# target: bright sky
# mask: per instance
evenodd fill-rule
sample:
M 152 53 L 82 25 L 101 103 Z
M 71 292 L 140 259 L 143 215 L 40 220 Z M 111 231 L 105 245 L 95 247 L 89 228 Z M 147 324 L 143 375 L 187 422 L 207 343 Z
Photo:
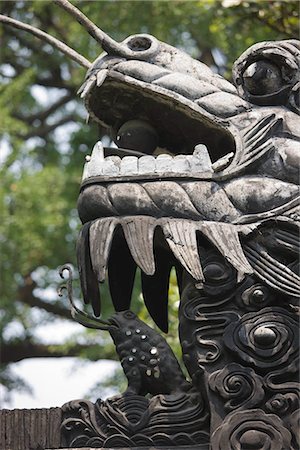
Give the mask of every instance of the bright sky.
M 29 384 L 33 391 L 33 395 L 22 392 L 13 392 L 10 403 L 3 400 L 3 391 L 0 391 L 1 399 L 1 408 L 15 409 L 16 408 L 46 408 L 60 406 L 66 402 L 72 400 L 84 398 L 85 394 L 98 382 L 107 377 L 113 370 L 116 366 L 116 362 L 110 361 L 88 362 L 83 363 L 82 361 L 75 358 L 35 358 L 21 361 L 14 364 L 13 372 L 20 376 Z
M 104 360 L 97 362 L 89 362 L 81 359 L 68 357 L 70 358 L 36 358 L 26 359 L 10 365 L 12 372 L 22 378 L 32 389 L 32 393 L 13 391 L 9 402 L 5 401 L 4 396 L 4 390 L 0 388 L 0 407 L 9 409 L 20 408 L 46 408 L 60 406 L 68 401 L 83 398 L 92 389 L 95 384 L 109 376 L 118 365 L 115 361 L 108 361 Z M 44 324 L 36 329 L 36 336 L 43 342 L 62 343 L 71 335 L 75 333 L 81 333 L 83 329 L 81 325 L 63 320 L 57 320 L 51 324 Z M 101 396 L 101 392 L 99 395 L 92 399 L 94 401 Z M 109 395 L 115 394 L 113 390 Z

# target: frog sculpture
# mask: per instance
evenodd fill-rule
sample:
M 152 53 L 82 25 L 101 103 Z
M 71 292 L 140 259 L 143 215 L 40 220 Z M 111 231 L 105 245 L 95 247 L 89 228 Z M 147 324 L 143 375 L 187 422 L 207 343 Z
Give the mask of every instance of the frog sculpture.
M 67 265 L 60 267 L 60 275 L 64 279 L 64 272 L 68 270 L 69 276 L 67 283 L 60 288 L 59 295 L 66 287 L 70 301 L 72 317 L 79 323 L 89 328 L 107 330 L 112 338 L 125 375 L 128 381 L 128 387 L 124 393 L 104 401 L 98 400 L 96 405 L 84 400 L 69 402 L 63 406 L 64 418 L 62 425 L 63 446 L 76 447 L 90 445 L 98 447 L 142 446 L 188 444 L 200 446 L 196 448 L 206 449 L 209 438 L 208 428 L 209 422 L 209 415 L 202 391 L 203 373 L 199 370 L 192 383 L 187 380 L 171 348 L 160 334 L 142 321 L 130 310 L 116 312 L 107 320 L 97 319 L 77 308 L 73 301 L 72 278 L 72 269 Z
M 294 450 L 298 448 L 299 399 L 298 330 L 300 277 L 297 273 L 299 250 L 299 131 L 300 43 L 296 40 L 258 43 L 246 50 L 234 64 L 232 84 L 183 52 L 144 34 L 131 36 L 121 43 L 115 43 L 66 0 L 55 1 L 78 19 L 101 44 L 104 51 L 93 64 L 82 62 L 89 70 L 79 92 L 92 119 L 109 129 L 117 147 L 105 148 L 98 142 L 86 160 L 78 203 L 78 212 L 83 224 L 78 241 L 78 264 L 84 301 L 92 305 L 95 316 L 101 316 L 100 285 L 107 277 L 116 314 L 106 323 L 101 319 L 89 318 L 72 306 L 74 317 L 86 326 L 109 329 L 129 382 L 128 390 L 122 395 L 94 404 L 82 401 L 65 404 L 64 436 L 71 446 L 196 445 L 198 449 L 247 449 Z M 163 332 L 168 330 L 168 285 L 171 268 L 175 267 L 181 299 L 179 311 L 179 336 L 184 360 L 191 382 L 186 381 L 173 354 L 162 337 L 152 329 L 150 353 L 160 342 L 162 354 L 150 387 L 145 385 L 148 367 L 142 360 L 130 368 L 129 353 L 134 349 L 143 356 L 145 351 L 127 336 L 123 344 L 112 330 L 113 325 L 131 331 L 129 313 L 136 267 L 141 269 L 143 296 L 150 315 Z M 138 384 L 132 378 L 133 370 L 142 375 Z M 148 326 L 139 322 L 140 331 Z M 143 396 L 151 392 L 152 398 Z

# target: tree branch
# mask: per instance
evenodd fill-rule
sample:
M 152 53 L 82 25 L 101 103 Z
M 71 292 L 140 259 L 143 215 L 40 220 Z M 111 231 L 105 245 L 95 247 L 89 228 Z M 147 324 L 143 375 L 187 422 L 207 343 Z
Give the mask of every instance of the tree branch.
M 90 68 L 91 64 L 87 59 L 65 44 L 52 36 L 36 28 L 24 23 L 6 16 L 0 14 L 0 22 L 28 32 L 32 34 L 42 40 L 48 43 L 75 61 L 82 66 L 86 68 Z
M 46 77 L 37 76 L 34 80 L 34 84 L 37 84 L 42 86 L 67 90 L 69 92 L 75 97 L 78 87 L 74 86 L 71 84 L 66 82 L 60 78 L 53 76 L 55 70 L 52 70 L 51 73 L 52 76 L 46 78 Z M 29 68 L 24 66 L 16 61 L 16 55 L 6 55 L 5 62 L 13 67 L 17 75 L 21 75 L 24 70 Z
M 17 112 L 13 113 L 14 117 L 27 123 L 28 124 L 32 124 L 35 120 L 39 120 L 42 122 L 48 118 L 48 116 L 55 112 L 56 110 L 70 101 L 73 97 L 72 93 L 67 93 L 67 94 L 59 99 L 48 108 L 40 112 L 31 115 L 25 116 Z
M 67 90 L 75 96 L 77 91 L 78 87 L 73 86 L 57 79 L 55 79 L 52 77 L 45 78 L 39 77 L 38 76 L 35 80 L 36 84 L 47 87 L 52 87 L 61 89 L 65 89 Z
M 68 319 L 73 321 L 70 311 L 66 308 L 62 307 L 58 302 L 52 303 L 47 302 L 33 295 L 32 296 L 28 296 L 24 297 L 21 301 L 26 304 L 32 307 L 37 307 L 46 311 L 50 313 L 58 316 L 62 318 Z
M 20 340 L 2 343 L 1 348 L 1 363 L 5 364 L 17 362 L 27 358 L 48 357 L 63 357 L 82 356 L 84 352 L 88 352 L 83 356 L 89 360 L 110 359 L 116 359 L 116 355 L 112 346 L 102 347 L 96 344 L 88 345 L 90 344 L 80 344 L 76 343 L 70 346 L 47 344 L 42 344 L 30 341 L 31 340 Z
M 74 114 L 70 114 L 70 115 L 64 117 L 58 121 L 53 124 L 49 125 L 46 125 L 34 128 L 28 133 L 25 135 L 20 135 L 21 138 L 26 140 L 30 138 L 35 137 L 45 138 L 45 136 L 58 127 L 63 125 L 69 122 L 76 122 L 81 119 L 80 118 Z

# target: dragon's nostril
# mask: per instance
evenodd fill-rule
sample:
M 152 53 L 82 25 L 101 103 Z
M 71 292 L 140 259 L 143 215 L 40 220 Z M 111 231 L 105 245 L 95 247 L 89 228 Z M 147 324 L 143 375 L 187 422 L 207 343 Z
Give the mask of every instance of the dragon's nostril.
M 129 48 L 133 51 L 139 52 L 142 51 L 148 50 L 151 46 L 152 44 L 152 40 L 147 36 L 141 35 L 137 35 L 133 37 L 126 43 Z
M 136 34 L 129 37 L 122 42 L 123 50 L 126 54 L 126 58 L 132 59 L 147 60 L 155 55 L 159 51 L 160 47 L 159 41 L 151 35 L 145 34 Z

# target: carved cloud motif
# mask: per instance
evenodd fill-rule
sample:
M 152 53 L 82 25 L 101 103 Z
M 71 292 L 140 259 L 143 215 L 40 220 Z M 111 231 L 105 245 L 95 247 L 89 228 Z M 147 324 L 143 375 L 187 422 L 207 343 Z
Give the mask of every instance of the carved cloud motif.
M 224 342 L 228 349 L 234 352 L 239 358 L 246 362 L 263 371 L 269 371 L 275 369 L 280 373 L 297 371 L 299 333 L 297 320 L 288 312 L 284 309 L 275 307 L 270 307 L 261 310 L 259 315 L 252 313 L 246 314 L 237 321 L 229 325 L 226 329 L 224 335 Z

